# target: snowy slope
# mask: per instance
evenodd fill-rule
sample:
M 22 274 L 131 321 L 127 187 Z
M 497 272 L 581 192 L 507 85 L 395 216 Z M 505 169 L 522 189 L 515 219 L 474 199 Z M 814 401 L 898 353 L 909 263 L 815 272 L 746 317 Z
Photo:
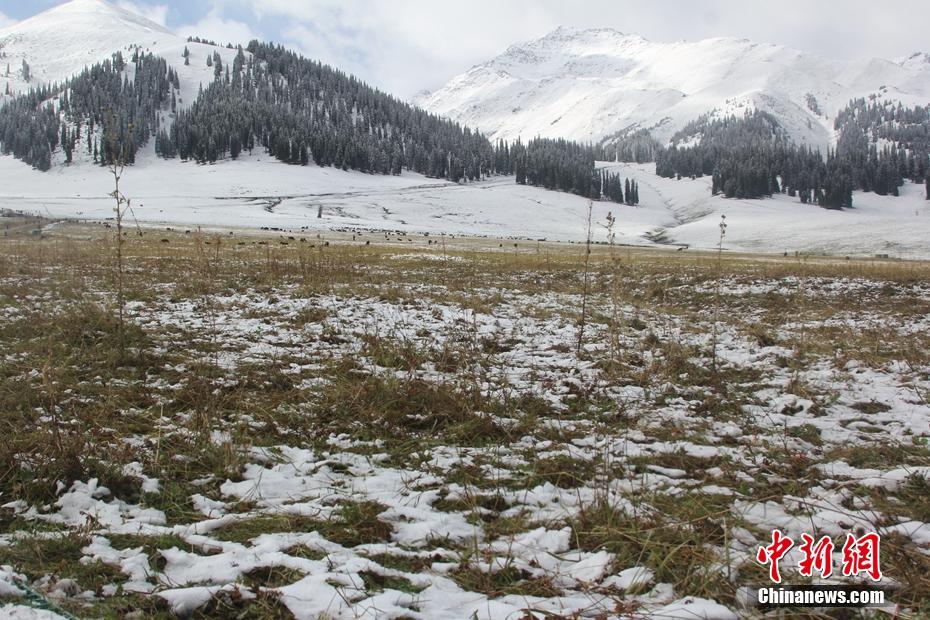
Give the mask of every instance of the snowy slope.
M 513 176 L 460 185 L 411 174 L 386 177 L 330 168 L 290 166 L 261 153 L 207 166 L 158 158 L 149 146 L 134 166 L 126 170 L 121 187 L 132 200 L 134 217 L 143 225 L 245 229 L 274 228 L 292 231 L 388 231 L 570 241 L 585 240 L 587 201 L 574 195 L 515 184 Z M 651 165 L 602 164 L 639 181 L 641 205 L 634 207 L 596 201 L 593 210 L 593 239 L 605 243 L 607 212 L 616 215 L 616 243 L 630 245 L 679 244 L 702 250 L 716 247 L 721 213 L 726 215 L 729 226 L 724 246 L 727 250 L 775 253 L 809 252 L 867 257 L 881 252 L 895 257 L 930 259 L 930 202 L 923 199 L 922 186 L 906 184 L 899 199 L 856 192 L 854 210 L 829 211 L 782 196 L 760 200 L 737 200 L 711 196 L 707 179 L 677 181 L 654 176 Z M 30 169 L 11 157 L 0 157 L 0 207 L 56 218 L 103 220 L 113 217 L 112 180 L 105 169 L 92 165 L 57 166 L 47 174 Z
M 515 45 L 499 56 L 456 77 L 437 92 L 419 97 L 417 103 L 429 110 L 478 128 L 496 138 L 566 137 L 584 141 L 595 140 L 629 128 L 650 128 L 658 138 L 666 140 L 689 121 L 706 112 L 737 113 L 746 108 L 759 108 L 774 114 L 797 141 L 824 147 L 832 139 L 832 116 L 852 98 L 879 92 L 910 105 L 930 103 L 930 63 L 925 55 L 917 54 L 897 62 L 876 59 L 864 62 L 840 63 L 779 45 L 760 44 L 744 39 L 716 38 L 693 42 L 660 43 L 610 29 L 578 30 L 562 27 L 537 40 Z M 808 92 L 816 98 L 823 115 L 814 114 L 805 101 Z
M 646 236 L 666 242 L 702 249 L 715 249 L 719 240 L 719 225 L 721 214 L 726 216 L 727 227 L 724 248 L 731 251 L 778 253 L 803 252 L 821 254 L 861 256 L 884 254 L 899 258 L 930 259 L 930 201 L 926 200 L 924 186 L 907 182 L 901 187 L 901 197 L 884 196 L 858 191 L 854 192 L 854 208 L 845 210 L 827 210 L 778 193 L 772 198 L 744 200 L 711 195 L 709 178 L 675 180 L 656 176 L 653 164 L 603 164 L 612 170 L 639 181 L 641 209 L 667 214 L 673 223 L 660 225 Z
M 201 83 L 208 84 L 213 78 L 213 69 L 206 66 L 206 57 L 218 51 L 225 62 L 230 62 L 237 51 L 221 47 L 190 43 L 158 24 L 103 0 L 71 0 L 0 31 L 0 50 L 5 56 L 0 63 L 0 93 L 5 93 L 7 83 L 12 93 L 19 93 L 42 84 L 61 82 L 78 73 L 86 67 L 109 58 L 117 51 L 122 51 L 128 59 L 130 49 L 136 47 L 163 57 L 178 71 L 181 84 L 181 105 L 189 104 L 194 98 Z M 23 59 L 28 63 L 32 77 L 28 82 L 23 79 L 22 67 Z M 190 66 L 185 66 L 181 55 L 186 45 L 191 53 Z M 11 69 L 7 75 L 5 62 Z
M 515 184 L 513 177 L 496 178 L 485 182 L 460 185 L 409 173 L 398 176 L 374 175 L 328 167 L 287 165 L 259 152 L 211 165 L 159 159 L 148 146 L 135 165 L 126 169 L 120 187 L 132 201 L 134 216 L 140 223 L 246 229 L 268 227 L 295 230 L 306 228 L 324 230 L 390 230 L 484 236 L 578 240 L 585 236 L 587 201 L 574 195 Z M 20 210 L 55 218 L 102 220 L 113 217 L 112 178 L 104 168 L 90 164 L 55 167 L 46 174 L 29 168 L 13 158 L 0 155 L 0 209 Z M 639 210 L 635 220 L 625 220 L 624 232 L 634 243 L 649 244 L 641 235 L 661 225 L 675 222 L 668 213 Z M 604 222 L 607 212 L 619 206 L 597 202 L 593 217 Z M 323 218 L 316 217 L 322 205 Z

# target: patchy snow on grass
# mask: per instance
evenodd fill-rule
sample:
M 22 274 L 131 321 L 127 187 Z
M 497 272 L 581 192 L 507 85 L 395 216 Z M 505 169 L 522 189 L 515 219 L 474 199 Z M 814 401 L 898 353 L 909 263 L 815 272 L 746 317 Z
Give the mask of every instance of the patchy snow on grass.
M 53 536 L 80 536 L 80 563 L 113 570 L 95 590 L 81 585 L 73 597 L 53 578 L 32 583 L 76 606 L 106 603 L 117 591 L 157 599 L 174 614 L 271 604 L 299 618 L 498 618 L 516 615 L 740 618 L 736 592 L 758 569 L 754 555 L 775 527 L 796 538 L 805 532 L 839 538 L 851 531 L 874 530 L 907 552 L 926 556 L 930 543 L 925 500 L 930 419 L 930 366 L 909 325 L 930 315 L 930 291 L 922 280 L 887 281 L 851 276 L 770 276 L 758 270 L 720 278 L 720 319 L 714 327 L 709 309 L 718 286 L 698 267 L 624 267 L 615 297 L 606 274 L 598 272 L 586 299 L 577 293 L 577 272 L 494 271 L 484 259 L 438 261 L 431 253 L 385 254 L 351 270 L 359 280 L 316 288 L 299 281 L 266 285 L 247 278 L 208 290 L 194 282 L 154 282 L 135 295 L 126 315 L 164 361 L 130 384 L 147 394 L 145 424 L 111 441 L 125 453 L 119 487 L 92 478 L 62 482 L 52 503 L 8 503 L 18 523 L 58 528 Z M 20 287 L 17 275 L 2 280 L 24 312 L 57 303 Z M 0 571 L 0 597 L 16 599 L 20 566 Z M 583 346 L 578 343 L 578 308 L 589 308 Z M 13 547 L 26 531 L 0 535 L 0 545 Z M 890 559 L 885 572 L 905 584 L 900 566 Z M 796 580 L 794 548 L 782 570 Z M 86 406 L 75 391 L 64 404 Z

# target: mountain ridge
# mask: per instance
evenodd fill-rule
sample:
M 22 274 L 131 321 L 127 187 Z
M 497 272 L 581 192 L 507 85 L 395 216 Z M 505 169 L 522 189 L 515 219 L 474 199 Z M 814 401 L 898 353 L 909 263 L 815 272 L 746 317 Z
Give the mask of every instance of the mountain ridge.
M 930 55 L 918 51 L 896 61 L 880 59 L 840 62 L 778 44 L 755 42 L 745 38 L 717 37 L 698 41 L 654 42 L 641 36 L 607 28 L 581 29 L 562 26 L 542 37 L 508 47 L 504 52 L 451 79 L 445 86 L 414 101 L 426 109 L 478 128 L 494 139 L 506 139 L 559 136 L 582 141 L 599 141 L 618 132 L 649 128 L 663 142 L 690 121 L 706 113 L 725 115 L 756 108 L 774 114 L 794 140 L 824 149 L 833 143 L 832 116 L 851 99 L 875 94 L 902 101 L 906 106 L 930 102 L 930 61 Z M 821 112 L 811 109 L 808 94 Z

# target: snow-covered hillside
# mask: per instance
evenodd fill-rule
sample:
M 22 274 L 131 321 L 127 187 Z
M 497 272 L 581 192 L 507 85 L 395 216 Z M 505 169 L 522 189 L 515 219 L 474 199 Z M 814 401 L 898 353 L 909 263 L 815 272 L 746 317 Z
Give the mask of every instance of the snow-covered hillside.
M 217 51 L 226 63 L 235 56 L 236 50 L 188 42 L 162 26 L 104 0 L 73 0 L 0 30 L 0 92 L 20 93 L 38 85 L 61 82 L 78 73 L 86 67 L 109 58 L 117 51 L 127 52 L 135 47 L 165 58 L 178 73 L 181 83 L 180 105 L 190 104 L 201 84 L 208 84 L 213 78 L 213 68 L 206 65 L 206 58 Z M 182 54 L 186 45 L 190 52 L 190 64 L 185 66 Z M 26 81 L 23 74 L 23 60 L 29 65 L 30 80 Z
M 753 107 L 772 113 L 797 141 L 823 147 L 832 141 L 832 116 L 852 98 L 877 93 L 910 105 L 930 103 L 930 63 L 926 55 L 918 53 L 896 62 L 877 59 L 845 64 L 779 45 L 759 44 L 745 39 L 716 38 L 693 42 L 660 43 L 610 29 L 578 30 L 562 27 L 537 40 L 515 45 L 499 56 L 456 77 L 435 93 L 419 97 L 417 103 L 429 110 L 477 128 L 495 138 L 565 137 L 583 141 L 596 140 L 630 128 L 647 128 L 664 141 L 689 121 L 713 110 L 725 115 Z

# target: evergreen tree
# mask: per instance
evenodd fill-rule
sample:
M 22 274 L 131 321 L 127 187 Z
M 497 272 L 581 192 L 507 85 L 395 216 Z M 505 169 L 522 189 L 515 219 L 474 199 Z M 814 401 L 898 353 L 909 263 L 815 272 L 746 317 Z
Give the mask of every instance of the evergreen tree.
M 239 48 L 230 66 L 224 67 L 218 53 L 210 57 L 216 76 L 225 76 L 204 87 L 189 110 L 179 110 L 172 133 L 166 137 L 174 142 L 171 148 L 161 149 L 166 136 L 155 144 L 157 153 L 208 162 L 226 156 L 237 156 L 243 147 L 251 150 L 257 143 L 274 157 L 291 164 L 313 163 L 380 174 L 400 174 L 405 167 L 435 178 L 471 181 L 493 171 L 494 152 L 488 140 L 479 134 L 412 107 L 327 66 L 303 58 L 278 46 L 252 42 L 249 46 L 250 58 Z
M 623 186 L 619 174 L 610 174 L 607 178 L 607 190 L 605 193 L 607 199 L 613 202 L 622 203 L 624 200 Z
M 527 183 L 526 168 L 527 167 L 526 160 L 525 149 L 518 139 L 514 145 L 512 150 L 513 156 L 514 168 L 516 179 L 516 183 L 523 185 Z
M 95 125 L 99 127 L 105 148 L 100 151 L 94 146 L 95 161 L 105 165 L 118 155 L 131 164 L 138 149 L 152 136 L 158 124 L 158 112 L 166 106 L 171 87 L 166 61 L 148 54 L 139 56 L 132 83 L 119 67 L 124 65 L 118 52 L 112 59 L 86 69 L 63 85 L 41 86 L 14 98 L 0 110 L 0 150 L 26 162 L 41 170 L 50 168 L 51 155 L 60 145 L 67 161 L 71 161 L 79 127 L 83 124 L 88 125 L 88 141 Z M 52 103 L 55 94 L 59 97 L 59 108 Z
M 625 130 L 604 139 L 596 149 L 596 158 L 601 161 L 632 162 L 640 163 L 653 162 L 663 146 L 645 129 L 640 129 L 632 132 Z
M 656 159 L 656 173 L 664 177 L 712 175 L 711 192 L 739 198 L 758 198 L 782 192 L 805 203 L 817 204 L 825 208 L 846 208 L 852 206 L 852 191 L 858 189 L 896 197 L 905 178 L 920 183 L 927 174 L 930 155 L 930 107 L 909 108 L 875 100 L 858 99 L 853 101 L 836 116 L 835 125 L 838 135 L 836 150 L 822 156 L 820 152 L 790 142 L 774 117 L 761 111 L 747 112 L 742 118 L 733 116 L 722 119 L 703 117 L 689 124 L 673 136 L 670 147 L 658 153 Z M 692 143 L 697 135 L 698 144 L 679 148 L 680 143 Z
M 537 138 L 524 145 L 519 140 L 509 146 L 499 143 L 493 158 L 495 162 L 502 162 L 502 167 L 498 172 L 504 173 L 512 166 L 517 183 L 533 185 L 555 190 L 570 192 L 590 199 L 612 198 L 610 175 L 596 171 L 595 162 L 595 151 L 592 147 L 561 139 L 557 140 Z

